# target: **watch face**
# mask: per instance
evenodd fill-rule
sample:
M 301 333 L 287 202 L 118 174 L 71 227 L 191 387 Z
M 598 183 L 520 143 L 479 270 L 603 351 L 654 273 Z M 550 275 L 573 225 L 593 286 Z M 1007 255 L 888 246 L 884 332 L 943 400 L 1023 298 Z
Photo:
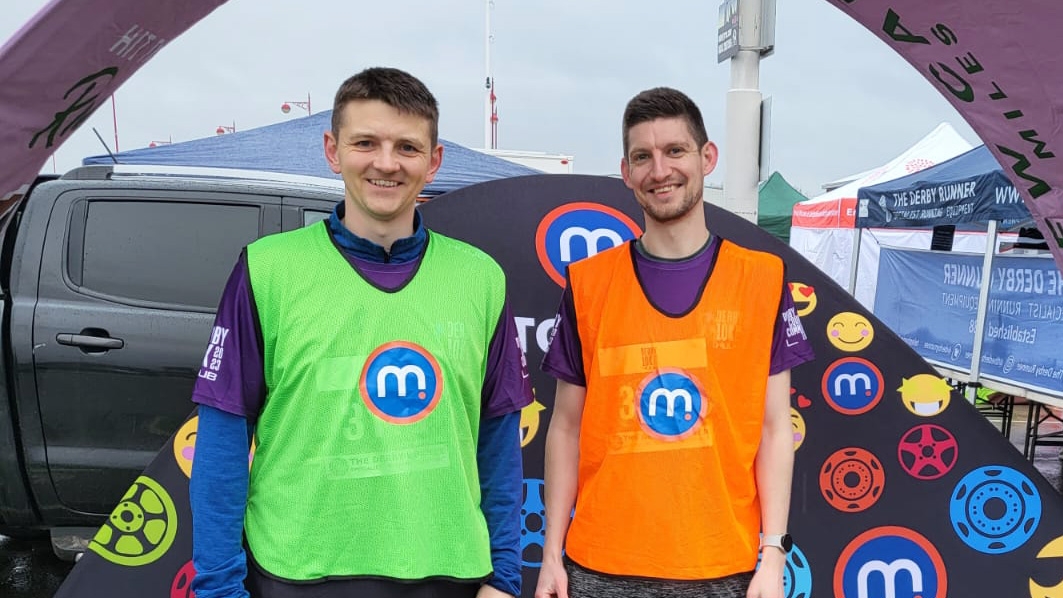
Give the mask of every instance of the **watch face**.
M 785 534 L 782 536 L 781 543 L 783 548 L 786 552 L 790 552 L 793 544 L 791 536 L 789 534 Z

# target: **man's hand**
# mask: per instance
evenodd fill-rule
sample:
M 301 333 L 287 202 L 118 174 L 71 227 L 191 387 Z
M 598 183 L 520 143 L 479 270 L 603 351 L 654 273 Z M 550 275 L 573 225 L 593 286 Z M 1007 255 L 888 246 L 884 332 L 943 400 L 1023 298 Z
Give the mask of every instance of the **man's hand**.
M 477 598 L 517 598 L 513 596 L 484 583 L 481 587 L 477 594 Z
M 541 566 L 536 589 L 533 598 L 568 598 L 568 580 L 567 573 L 561 561 L 557 559 L 544 559 Z
M 783 574 L 786 558 L 782 552 L 770 547 L 766 547 L 762 557 L 760 565 L 754 575 L 747 592 L 747 598 L 784 598 L 783 585 Z

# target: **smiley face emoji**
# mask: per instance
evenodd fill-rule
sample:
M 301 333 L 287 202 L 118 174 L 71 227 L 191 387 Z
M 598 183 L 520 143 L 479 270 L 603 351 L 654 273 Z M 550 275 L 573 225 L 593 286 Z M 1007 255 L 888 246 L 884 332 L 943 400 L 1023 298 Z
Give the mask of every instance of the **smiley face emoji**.
M 798 316 L 803 317 L 811 313 L 816 308 L 817 302 L 817 297 L 813 287 L 799 282 L 790 282 L 789 286 L 792 300 L 796 309 Z
M 195 416 L 184 423 L 174 436 L 173 447 L 175 459 L 182 472 L 188 477 L 190 477 L 195 448 L 196 437 L 198 428 L 198 416 Z
M 793 429 L 794 449 L 795 451 L 800 448 L 806 436 L 806 425 L 802 415 L 795 408 L 791 407 L 791 421 Z
M 837 349 L 847 352 L 856 352 L 867 348 L 873 340 L 874 332 L 870 322 L 862 315 L 852 312 L 840 312 L 830 319 L 827 326 L 828 341 Z
M 519 425 L 521 437 L 521 448 L 526 447 L 536 436 L 539 430 L 541 417 L 540 412 L 546 409 L 543 405 L 536 400 L 521 410 L 520 421 Z
M 1054 563 L 1063 564 L 1063 535 L 1049 542 L 1037 555 L 1038 566 L 1044 562 L 1043 566 L 1036 567 L 1035 571 L 1043 572 L 1039 576 L 1036 572 L 1029 580 L 1030 595 L 1035 597 L 1056 598 L 1063 598 L 1063 568 L 1058 567 Z
M 902 378 L 902 384 L 899 390 L 903 404 L 907 410 L 918 416 L 925 417 L 936 416 L 946 409 L 950 403 L 952 387 L 942 378 L 931 374 L 920 374 L 907 378 Z

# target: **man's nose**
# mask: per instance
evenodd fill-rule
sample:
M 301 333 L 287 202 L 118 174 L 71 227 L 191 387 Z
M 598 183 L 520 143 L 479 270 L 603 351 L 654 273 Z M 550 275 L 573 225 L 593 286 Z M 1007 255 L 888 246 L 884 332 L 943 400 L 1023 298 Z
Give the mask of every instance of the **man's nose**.
M 661 180 L 669 176 L 669 168 L 663 155 L 655 155 L 652 157 L 651 174 L 654 180 Z
M 392 148 L 384 146 L 377 153 L 374 160 L 373 165 L 376 169 L 382 172 L 394 172 L 398 170 L 399 164 Z

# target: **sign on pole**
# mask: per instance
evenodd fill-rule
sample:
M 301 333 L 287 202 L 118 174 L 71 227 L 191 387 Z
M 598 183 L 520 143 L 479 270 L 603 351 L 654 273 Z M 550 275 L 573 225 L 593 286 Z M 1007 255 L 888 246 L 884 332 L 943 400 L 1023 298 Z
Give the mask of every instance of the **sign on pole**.
M 719 10 L 718 33 L 718 64 L 735 56 L 739 50 L 739 19 L 738 0 L 725 0 L 721 4 Z

